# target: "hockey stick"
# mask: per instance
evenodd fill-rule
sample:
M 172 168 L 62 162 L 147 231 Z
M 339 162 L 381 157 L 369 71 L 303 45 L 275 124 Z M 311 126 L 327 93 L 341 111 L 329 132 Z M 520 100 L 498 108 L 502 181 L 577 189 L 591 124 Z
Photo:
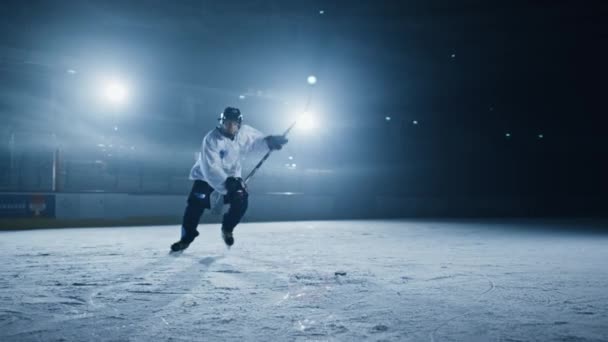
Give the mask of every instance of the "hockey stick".
M 252 170 L 247 176 L 244 180 L 245 185 L 268 158 L 273 151 L 274 150 L 269 150 L 264 156 Z M 304 113 L 307 113 L 311 102 L 312 96 L 312 91 L 314 87 L 314 83 L 311 82 L 304 110 Z M 293 128 L 297 123 L 297 119 L 289 126 L 282 136 L 286 137 L 287 135 Z
M 268 158 L 273 151 L 274 150 L 269 150 L 246 177 L 244 180 L 245 185 L 249 180 L 250 180 L 257 171 L 263 164 Z M 293 129 L 297 122 L 297 120 L 293 122 L 283 134 L 284 135 L 281 136 L 286 137 L 289 132 Z

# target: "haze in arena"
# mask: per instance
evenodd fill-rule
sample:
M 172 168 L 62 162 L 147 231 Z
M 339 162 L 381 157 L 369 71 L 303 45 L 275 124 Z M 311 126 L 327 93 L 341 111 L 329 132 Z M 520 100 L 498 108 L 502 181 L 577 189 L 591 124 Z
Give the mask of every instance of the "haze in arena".
M 608 75 L 608 4 L 604 1 L 522 1 L 438 0 L 370 1 L 44 0 L 40 1 L 3 1 L 0 11 L 0 341 L 608 341 L 608 177 L 605 92 Z

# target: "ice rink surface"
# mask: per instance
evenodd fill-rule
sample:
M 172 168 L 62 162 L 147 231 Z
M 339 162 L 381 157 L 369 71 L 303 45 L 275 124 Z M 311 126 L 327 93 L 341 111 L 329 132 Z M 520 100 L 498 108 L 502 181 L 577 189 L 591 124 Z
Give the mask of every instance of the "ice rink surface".
M 608 341 L 608 234 L 585 230 L 584 224 L 573 222 L 509 221 L 403 221 L 324 221 L 241 224 L 235 232 L 236 245 L 228 252 L 222 244 L 218 225 L 199 225 L 200 236 L 183 255 L 168 255 L 169 245 L 176 240 L 180 229 L 176 226 L 42 230 L 0 233 L 0 341 L 360 341 Z

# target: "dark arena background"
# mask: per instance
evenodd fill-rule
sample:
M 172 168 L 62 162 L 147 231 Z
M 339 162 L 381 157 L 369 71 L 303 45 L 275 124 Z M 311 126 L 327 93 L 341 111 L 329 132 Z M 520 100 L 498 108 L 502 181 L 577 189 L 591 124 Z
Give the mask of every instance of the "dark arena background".
M 475 0 L 377 1 L 212 1 L 202 0 L 150 1 L 51 0 L 45 1 L 2 1 L 0 13 L 0 341 L 554 341 L 585 342 L 608 341 L 608 92 L 608 1 L 479 1 Z M 247 176 L 290 126 L 287 144 L 271 153 L 245 185 L 234 177 Z M 197 238 L 188 246 L 188 220 L 196 222 L 199 206 L 220 200 L 201 216 Z M 225 221 L 235 207 L 246 212 L 231 236 Z M 230 148 L 218 152 L 205 137 L 209 131 Z M 213 184 L 205 167 L 216 167 L 228 176 Z M 226 106 L 240 109 L 242 124 L 226 116 Z M 203 170 L 196 183 L 189 177 L 195 161 Z M 243 150 L 246 142 L 266 143 L 256 152 Z M 242 175 L 228 170 L 231 162 L 241 163 Z M 253 127 L 255 140 L 247 140 L 245 125 Z M 200 183 L 210 187 L 211 194 L 200 192 Z M 241 128 L 234 136 L 228 128 Z

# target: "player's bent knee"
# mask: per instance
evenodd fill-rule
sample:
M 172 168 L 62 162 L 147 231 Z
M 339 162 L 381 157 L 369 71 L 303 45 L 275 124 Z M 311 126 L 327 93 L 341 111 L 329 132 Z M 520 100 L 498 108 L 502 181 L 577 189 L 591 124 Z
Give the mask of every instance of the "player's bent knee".
M 191 206 L 198 208 L 205 208 L 206 206 L 206 202 L 207 202 L 204 194 L 199 194 L 193 193 L 188 197 L 187 203 Z

